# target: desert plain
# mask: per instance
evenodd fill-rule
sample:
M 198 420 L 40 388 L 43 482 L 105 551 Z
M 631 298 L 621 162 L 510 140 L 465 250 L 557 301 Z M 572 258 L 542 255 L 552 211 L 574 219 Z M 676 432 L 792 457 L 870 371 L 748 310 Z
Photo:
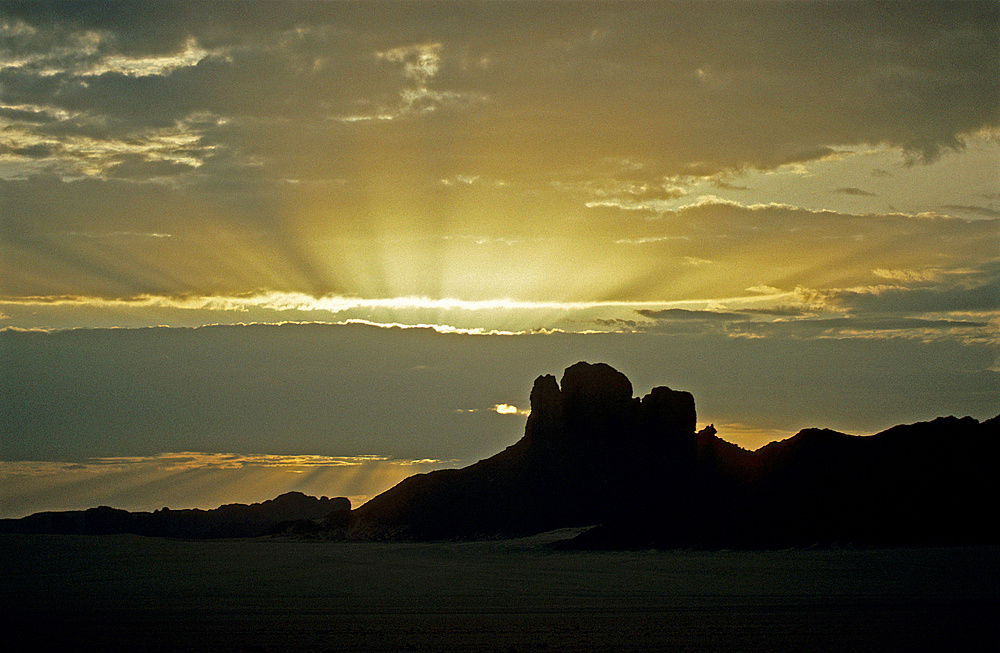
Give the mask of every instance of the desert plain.
M 0 592 L 6 650 L 177 651 L 857 651 L 991 651 L 1000 641 L 1000 547 L 790 549 L 758 551 L 559 551 L 548 545 L 574 531 L 558 531 L 528 538 L 488 541 L 411 543 L 304 541 L 284 538 L 196 541 L 129 536 L 2 535 L 0 541 L 4 572 Z

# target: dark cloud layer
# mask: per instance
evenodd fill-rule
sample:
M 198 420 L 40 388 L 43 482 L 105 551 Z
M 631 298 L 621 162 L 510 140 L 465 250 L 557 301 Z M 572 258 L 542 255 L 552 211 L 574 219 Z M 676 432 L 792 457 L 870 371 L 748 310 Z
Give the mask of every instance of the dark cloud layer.
M 986 207 L 974 205 L 945 205 L 941 208 L 948 210 L 953 210 L 958 212 L 971 214 L 989 218 L 1000 218 L 1000 210 L 995 209 L 990 207 Z
M 225 327 L 84 330 L 53 333 L 0 331 L 0 346 L 6 372 L 0 379 L 0 393 L 6 405 L 0 416 L 0 460 L 79 460 L 95 456 L 148 456 L 167 451 L 334 455 L 378 455 L 408 459 L 435 458 L 474 461 L 513 443 L 523 431 L 523 418 L 489 411 L 497 403 L 526 407 L 532 381 L 540 374 L 557 374 L 577 360 L 606 361 L 627 374 L 640 395 L 661 384 L 694 393 L 701 419 L 791 430 L 816 425 L 866 433 L 898 423 L 954 413 L 986 418 L 995 414 L 1000 383 L 997 372 L 983 368 L 990 355 L 988 346 L 904 339 L 832 339 L 809 342 L 788 338 L 718 338 L 702 334 L 543 334 L 503 337 L 472 336 L 348 325 L 229 326 Z

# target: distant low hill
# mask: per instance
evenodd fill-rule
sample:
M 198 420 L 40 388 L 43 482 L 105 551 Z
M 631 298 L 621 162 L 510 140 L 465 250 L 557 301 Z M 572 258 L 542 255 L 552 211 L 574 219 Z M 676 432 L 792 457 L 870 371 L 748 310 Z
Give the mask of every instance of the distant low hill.
M 188 538 L 212 538 L 251 537 L 280 532 L 314 532 L 323 528 L 342 527 L 346 524 L 351 506 L 347 498 L 317 498 L 298 492 L 289 492 L 267 501 L 251 504 L 228 504 L 212 510 L 189 509 L 171 510 L 166 508 L 152 512 L 131 512 L 104 506 L 80 511 L 43 512 L 19 519 L 0 519 L 0 533 L 77 534 L 93 535 L 126 533 L 153 536 Z
M 463 469 L 443 470 L 412 476 L 353 511 L 348 536 L 359 539 L 433 539 L 518 536 L 564 527 L 594 525 L 564 546 L 611 548 L 660 547 L 763 547 L 849 544 L 868 545 L 951 544 L 1000 541 L 995 519 L 1000 491 L 997 463 L 1000 450 L 1000 416 L 981 423 L 971 418 L 943 417 L 930 422 L 898 426 L 872 436 L 855 436 L 811 428 L 751 453 L 719 438 L 711 426 L 696 434 L 696 409 L 692 395 L 660 386 L 641 399 L 633 398 L 630 380 L 608 365 L 580 362 L 566 369 L 559 385 L 551 374 L 537 378 L 531 393 L 531 410 L 523 438 L 503 452 Z

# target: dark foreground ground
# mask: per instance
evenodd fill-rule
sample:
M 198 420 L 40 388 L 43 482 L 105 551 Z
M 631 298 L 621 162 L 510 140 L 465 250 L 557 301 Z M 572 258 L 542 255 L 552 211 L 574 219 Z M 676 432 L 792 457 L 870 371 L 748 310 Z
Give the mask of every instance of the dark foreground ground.
M 307 542 L 272 540 L 189 541 L 123 536 L 5 536 L 0 537 L 0 604 L 4 650 L 267 651 L 943 651 L 995 651 L 1000 643 L 1000 547 L 734 552 L 556 552 L 542 546 L 553 535 L 499 542 L 409 544 Z

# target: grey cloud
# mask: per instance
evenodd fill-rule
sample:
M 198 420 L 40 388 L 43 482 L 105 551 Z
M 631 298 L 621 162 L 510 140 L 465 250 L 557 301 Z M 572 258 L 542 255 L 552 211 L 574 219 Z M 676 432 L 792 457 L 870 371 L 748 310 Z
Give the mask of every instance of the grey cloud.
M 54 122 L 57 118 L 44 111 L 29 110 L 6 107 L 0 107 L 0 118 L 15 122 L 42 124 Z
M 765 415 L 774 428 L 828 427 L 867 434 L 889 426 L 949 414 L 970 414 L 981 419 L 995 415 L 1000 375 L 987 370 L 997 351 L 985 345 L 903 339 L 863 339 L 731 338 L 703 332 L 664 335 L 652 333 L 556 334 L 501 337 L 446 335 L 418 329 L 383 329 L 353 325 L 259 325 L 192 329 L 75 330 L 48 334 L 0 331 L 0 350 L 8 364 L 0 382 L 3 395 L 19 397 L 14 409 L 0 413 L 0 460 L 76 460 L 99 456 L 154 455 L 162 451 L 220 451 L 238 453 L 352 455 L 476 460 L 501 450 L 521 437 L 524 422 L 485 413 L 457 414 L 454 409 L 499 404 L 524 405 L 535 376 L 556 373 L 578 360 L 606 361 L 629 375 L 639 395 L 660 384 L 694 393 L 700 418 L 754 424 Z M 776 402 L 782 406 L 782 416 L 774 416 Z M 879 328 L 899 324 L 883 320 Z
M 604 326 L 610 327 L 617 330 L 627 331 L 629 332 L 637 330 L 640 325 L 638 321 L 634 320 L 620 319 L 597 319 L 594 323 Z
M 836 304 L 848 310 L 869 313 L 919 314 L 929 312 L 986 311 L 1000 311 L 1000 282 L 995 281 L 970 288 L 947 286 L 911 288 L 897 287 L 883 289 L 876 292 L 864 292 L 848 290 L 831 291 L 831 298 Z
M 1000 217 L 1000 210 L 994 209 L 989 207 L 985 207 L 973 205 L 945 205 L 941 207 L 948 210 L 953 210 L 965 213 L 969 213 L 986 217 L 993 218 Z
M 427 88 L 441 98 L 490 98 L 489 102 L 460 103 L 453 108 L 477 116 L 464 124 L 448 120 L 455 154 L 475 163 L 473 173 L 507 179 L 512 169 L 545 176 L 566 169 L 568 161 L 597 161 L 624 153 L 650 161 L 650 175 L 708 173 L 751 166 L 764 168 L 829 156 L 829 144 L 883 143 L 905 147 L 930 160 L 944 148 L 960 148 L 962 135 L 1000 121 L 996 67 L 998 10 L 994 3 L 963 2 L 960 10 L 922 3 L 868 4 L 770 3 L 573 3 L 496 3 L 485 13 L 480 5 L 417 3 L 382 12 L 367 3 L 188 3 L 152 2 L 97 9 L 58 4 L 5 6 L 8 16 L 37 28 L 35 35 L 17 42 L 17 50 L 44 54 L 60 43 L 71 51 L 73 35 L 91 29 L 103 34 L 97 54 L 162 55 L 181 52 L 189 38 L 218 55 L 168 74 L 139 78 L 109 73 L 85 81 L 71 71 L 41 78 L 27 66 L 3 72 L 6 100 L 99 113 L 131 124 L 164 123 L 197 111 L 286 119 L 346 115 L 398 102 L 407 80 L 391 62 L 377 60 L 376 52 L 431 42 L 442 43 L 440 68 Z M 417 124 L 378 124 L 357 132 L 376 130 L 413 157 L 438 137 L 421 138 L 433 111 Z M 509 151 L 496 153 L 491 133 L 501 134 Z
M 47 158 L 61 151 L 61 149 L 58 145 L 48 144 L 38 144 L 20 147 L 11 147 L 0 143 L 0 154 L 8 154 L 30 158 L 39 159 Z
M 180 173 L 189 172 L 197 168 L 190 164 L 164 160 L 150 160 L 140 156 L 124 157 L 122 161 L 113 165 L 107 170 L 107 174 L 112 177 L 130 179 L 147 179 L 155 177 L 173 176 Z
M 735 190 L 742 191 L 749 190 L 749 188 L 745 186 L 735 185 L 722 180 L 716 180 L 712 182 L 714 186 L 721 189 L 730 190 Z
M 641 309 L 636 311 L 638 314 L 651 319 L 665 321 L 682 321 L 695 320 L 718 321 L 727 321 L 737 319 L 742 319 L 746 317 L 738 313 L 710 311 L 696 311 L 684 309 L 671 309 L 655 310 Z
M 954 271 L 934 281 L 917 281 L 906 285 L 878 286 L 867 289 L 845 289 L 826 291 L 826 300 L 845 310 L 875 316 L 891 314 L 901 316 L 919 316 L 928 313 L 965 312 L 989 312 L 1000 311 L 1000 260 L 985 258 L 972 269 Z
M 631 326 L 633 330 L 654 333 L 714 333 L 720 336 L 751 335 L 761 337 L 808 339 L 819 337 L 851 337 L 860 333 L 870 333 L 907 331 L 917 333 L 962 331 L 965 336 L 980 337 L 989 336 L 990 322 L 972 319 L 927 318 L 926 313 L 970 312 L 1000 312 L 1000 284 L 990 276 L 996 271 L 988 266 L 980 272 L 963 275 L 965 285 L 874 288 L 870 290 L 833 290 L 820 292 L 827 305 L 824 311 L 795 307 L 754 308 L 728 312 L 678 309 L 654 310 L 640 309 L 636 313 L 655 322 L 620 326 Z
M 927 319 L 916 317 L 896 317 L 862 316 L 860 317 L 832 317 L 773 322 L 745 322 L 732 325 L 729 334 L 742 333 L 781 338 L 808 339 L 819 337 L 854 337 L 865 332 L 910 331 L 949 331 L 957 329 L 970 330 L 983 330 L 990 326 L 989 322 L 970 320 Z
M 740 313 L 748 315 L 755 315 L 775 317 L 803 317 L 812 315 L 812 312 L 801 308 L 789 307 L 772 307 L 768 308 L 756 308 L 742 309 Z
M 877 196 L 876 194 L 865 190 L 853 187 L 841 187 L 830 192 L 852 196 L 873 197 Z
M 961 340 L 963 335 L 953 336 L 957 329 L 965 335 L 975 337 L 988 336 L 989 322 L 973 320 L 932 319 L 902 315 L 898 316 L 870 315 L 824 317 L 803 311 L 777 309 L 773 311 L 765 310 L 749 310 L 736 313 L 717 313 L 709 311 L 684 311 L 687 315 L 663 311 L 637 311 L 640 315 L 657 320 L 654 325 L 636 324 L 632 330 L 663 334 L 715 334 L 720 337 L 750 336 L 802 340 L 821 338 L 848 338 L 867 333 L 875 335 L 891 332 L 912 332 L 918 335 L 924 335 L 930 332 L 939 332 Z M 760 319 L 778 317 L 782 320 Z
M 638 217 L 627 220 L 611 205 L 596 205 L 591 210 L 595 215 L 595 221 L 615 216 L 614 226 L 631 237 L 657 237 L 668 229 L 671 236 L 698 240 L 696 247 L 703 247 L 720 238 L 735 238 L 751 243 L 755 240 L 768 241 L 779 235 L 802 242 L 812 240 L 835 240 L 899 238 L 924 240 L 928 243 L 938 238 L 947 237 L 994 242 L 998 235 L 995 222 L 966 220 L 944 216 L 915 218 L 899 214 L 856 215 L 831 211 L 813 211 L 785 205 L 742 205 L 732 202 L 704 198 L 698 202 L 672 211 L 661 220 L 649 220 Z M 715 258 L 706 251 L 704 258 Z

